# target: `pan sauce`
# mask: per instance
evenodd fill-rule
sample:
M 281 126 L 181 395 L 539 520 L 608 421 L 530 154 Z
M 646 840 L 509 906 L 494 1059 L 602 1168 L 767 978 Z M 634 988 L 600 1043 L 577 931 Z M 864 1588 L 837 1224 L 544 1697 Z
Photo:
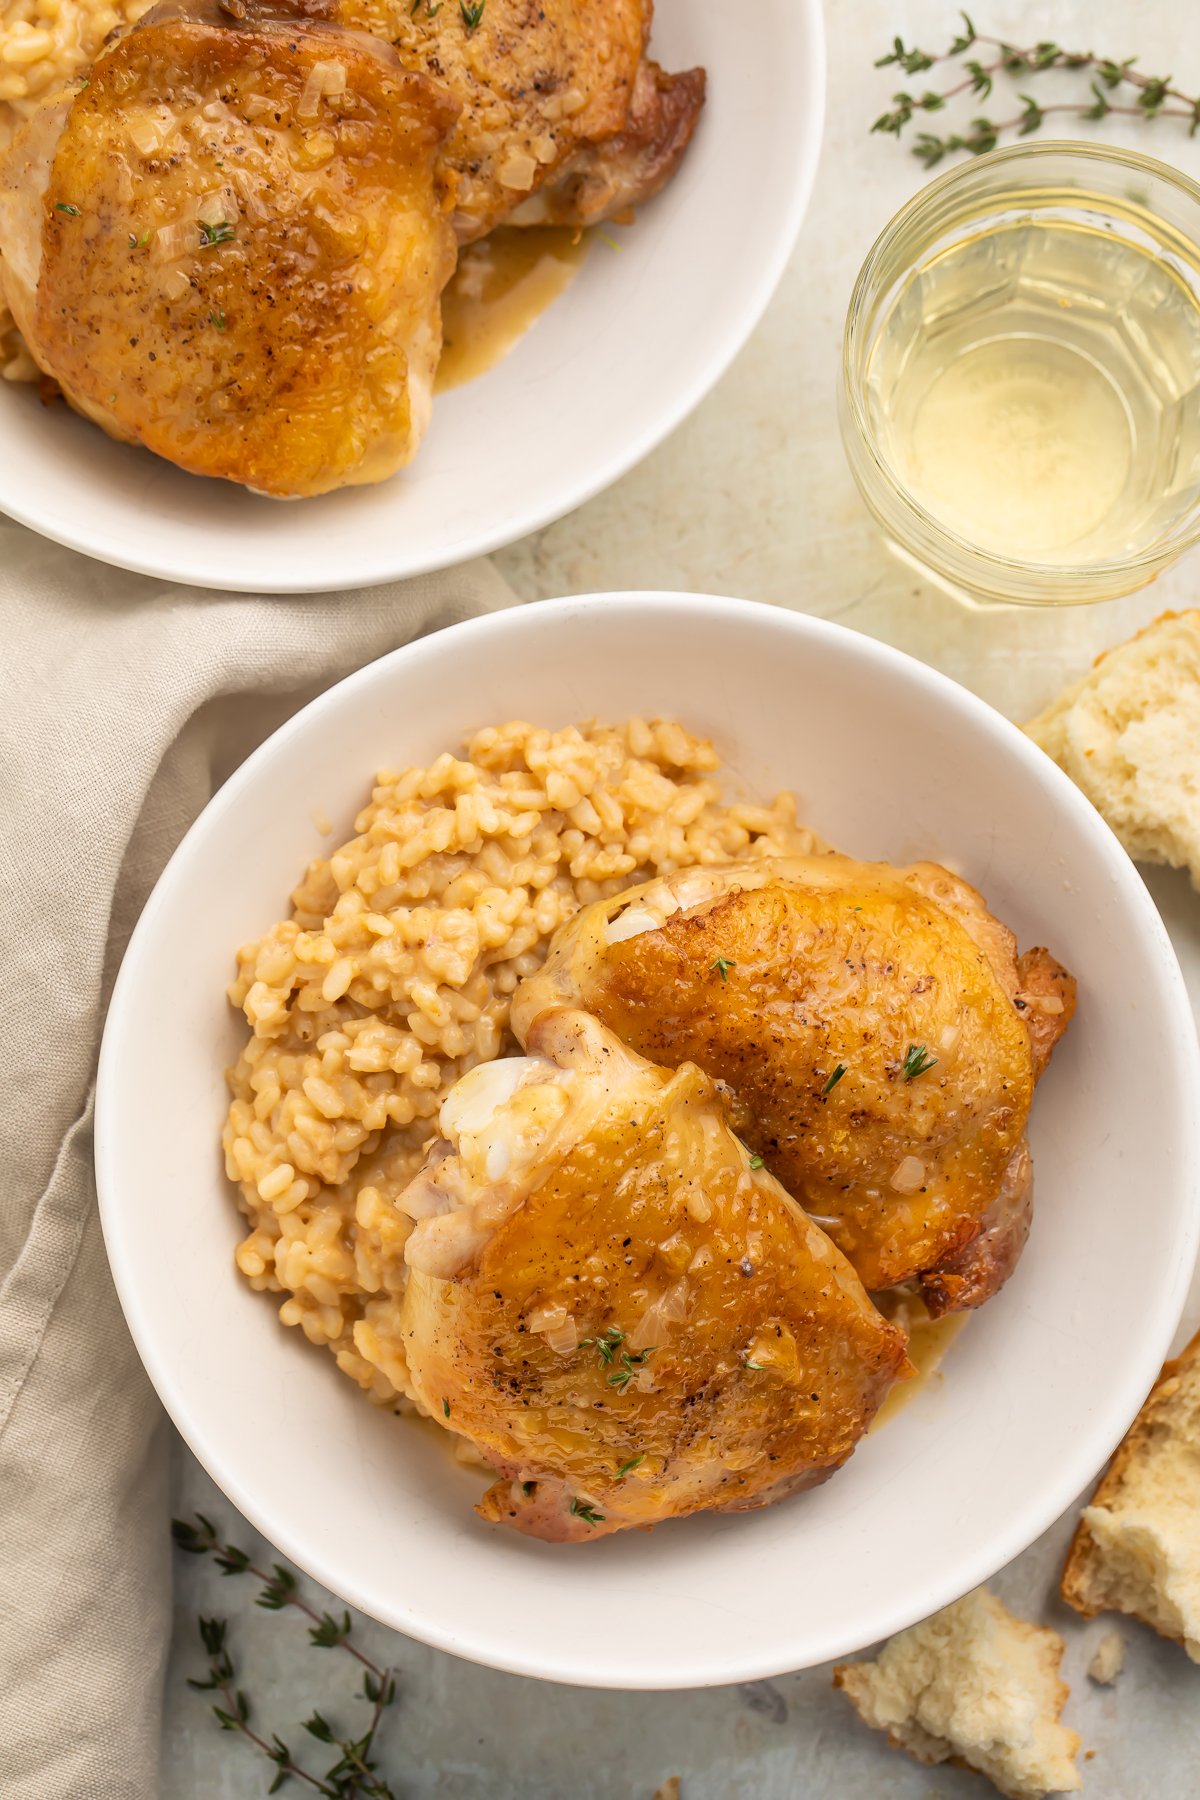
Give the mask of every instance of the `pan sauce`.
M 540 315 L 566 290 L 588 252 L 589 236 L 564 227 L 501 228 L 461 252 L 457 269 L 442 297 L 444 347 L 436 381 L 436 391 L 445 391 L 478 377 L 504 358 Z

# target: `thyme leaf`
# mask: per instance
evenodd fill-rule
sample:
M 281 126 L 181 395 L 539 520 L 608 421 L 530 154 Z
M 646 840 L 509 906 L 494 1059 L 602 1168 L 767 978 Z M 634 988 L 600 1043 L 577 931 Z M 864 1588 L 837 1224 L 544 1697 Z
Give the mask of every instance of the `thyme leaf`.
M 205 1678 L 187 1678 L 190 1688 L 216 1695 L 211 1709 L 220 1729 L 238 1733 L 273 1766 L 274 1774 L 268 1793 L 275 1793 L 287 1782 L 295 1779 L 326 1800 L 397 1800 L 393 1790 L 376 1769 L 373 1752 L 382 1714 L 396 1699 L 396 1683 L 391 1671 L 379 1667 L 350 1641 L 352 1625 L 348 1611 L 338 1620 L 328 1613 L 320 1614 L 300 1595 L 294 1573 L 277 1563 L 270 1573 L 256 1566 L 243 1548 L 222 1541 L 212 1521 L 197 1512 L 194 1522 L 173 1520 L 172 1533 L 177 1548 L 186 1553 L 211 1557 L 224 1575 L 251 1574 L 265 1585 L 257 1603 L 275 1611 L 292 1605 L 314 1622 L 309 1634 L 312 1643 L 319 1648 L 341 1648 L 357 1660 L 364 1670 L 360 1698 L 372 1708 L 365 1731 L 359 1736 L 342 1736 L 317 1709 L 302 1725 L 311 1737 L 337 1751 L 337 1760 L 320 1776 L 305 1768 L 277 1732 L 264 1737 L 252 1722 L 256 1712 L 246 1692 L 239 1687 L 225 1620 L 200 1616 L 197 1627 L 208 1662 Z
M 624 1340 L 625 1333 L 615 1326 L 608 1328 L 595 1338 L 580 1339 L 579 1348 L 595 1347 L 602 1365 L 612 1364 L 617 1349 Z
M 906 1051 L 902 1066 L 902 1073 L 905 1081 L 910 1082 L 937 1065 L 937 1059 L 928 1055 L 925 1045 L 910 1044 Z
M 976 155 L 988 152 L 1007 136 L 1026 136 L 1039 130 L 1050 115 L 1069 115 L 1096 122 L 1112 113 L 1148 121 L 1165 116 L 1185 120 L 1190 137 L 1200 131 L 1200 97 L 1189 95 L 1173 84 L 1173 77 L 1146 74 L 1136 67 L 1136 58 L 1101 56 L 1090 50 L 1074 50 L 1047 39 L 1022 47 L 977 30 L 970 16 L 961 13 L 962 27 L 945 50 L 930 52 L 896 35 L 890 51 L 876 60 L 875 67 L 894 67 L 912 77 L 958 60 L 957 80 L 919 92 L 902 90 L 892 95 L 893 107 L 876 118 L 870 130 L 900 138 L 917 115 L 939 112 L 962 94 L 985 102 L 993 93 L 998 75 L 1014 82 L 1052 70 L 1090 74 L 1087 98 L 1043 105 L 1028 93 L 1017 92 L 1020 109 L 1000 118 L 976 116 L 966 125 L 942 135 L 918 130 L 911 148 L 927 169 L 935 168 L 945 157 L 961 152 Z
M 614 1387 L 620 1393 L 624 1393 L 640 1368 L 644 1366 L 657 1346 L 650 1346 L 636 1353 L 622 1352 L 620 1369 L 607 1377 L 607 1384 Z
M 236 229 L 233 223 L 225 221 L 214 224 L 198 220 L 198 227 L 201 234 L 202 248 L 215 246 L 233 240 L 236 235 Z

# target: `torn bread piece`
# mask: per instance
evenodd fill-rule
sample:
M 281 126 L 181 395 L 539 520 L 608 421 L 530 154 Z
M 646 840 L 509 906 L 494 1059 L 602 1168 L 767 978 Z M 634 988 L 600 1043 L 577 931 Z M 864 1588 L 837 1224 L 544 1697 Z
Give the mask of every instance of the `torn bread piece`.
M 1083 1784 L 1074 1760 L 1080 1745 L 1079 1735 L 1060 1724 L 1059 1716 L 1070 1691 L 1058 1676 L 1064 1645 L 1057 1633 L 1014 1617 L 987 1588 L 980 1588 L 923 1622 L 891 1638 L 874 1661 L 838 1666 L 833 1683 L 847 1693 L 864 1723 L 887 1732 L 890 1743 L 929 1765 L 951 1762 L 986 1775 L 1008 1800 L 1041 1800 L 1048 1794 L 1079 1791 Z
M 1134 859 L 1189 870 L 1193 884 L 1200 890 L 1200 610 L 1164 614 L 1129 641 L 1103 654 L 1084 678 L 1068 688 L 1024 729 L 1074 781 L 1105 819 Z
M 1109 1630 L 1100 1640 L 1089 1663 L 1087 1672 L 1090 1679 L 1100 1685 L 1113 1685 L 1124 1667 L 1125 1641 L 1117 1630 Z
M 1116 1610 L 1142 1620 L 1160 1634 L 1183 1645 L 1191 1659 L 1200 1663 L 1200 1332 L 1174 1361 L 1168 1363 L 1083 1513 L 1073 1538 L 1061 1584 L 1063 1598 L 1085 1617 Z

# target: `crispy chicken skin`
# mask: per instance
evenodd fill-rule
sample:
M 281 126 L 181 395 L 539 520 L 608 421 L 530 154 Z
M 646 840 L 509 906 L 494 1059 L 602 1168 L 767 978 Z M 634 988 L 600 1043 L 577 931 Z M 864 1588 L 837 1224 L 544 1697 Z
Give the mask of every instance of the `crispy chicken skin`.
M 456 248 L 507 221 L 587 225 L 645 201 L 669 180 L 688 146 L 705 97 L 703 70 L 670 77 L 644 58 L 652 0 L 491 0 L 479 10 L 398 0 L 170 0 L 112 38 L 86 79 L 44 103 L 0 160 L 0 289 L 34 359 L 76 409 L 119 440 L 141 444 L 192 473 L 228 479 L 287 499 L 385 479 L 413 459 L 429 420 L 442 342 L 440 296 L 455 267 Z
M 163 8 L 129 31 L 93 65 L 88 85 L 48 104 L 16 139 L 0 171 L 0 235 L 4 292 L 34 357 L 77 407 L 117 437 L 139 442 L 193 473 L 225 477 L 271 495 L 293 497 L 383 478 L 412 459 L 427 421 L 441 340 L 439 295 L 454 266 L 455 246 L 437 161 L 458 109 L 442 85 L 402 67 L 389 47 L 332 23 Z
M 413 1392 L 437 1421 L 473 1442 L 501 1476 L 478 1507 L 484 1517 L 552 1541 L 584 1540 L 705 1510 L 759 1507 L 821 1480 L 848 1458 L 895 1378 L 908 1373 L 904 1335 L 877 1313 L 845 1259 L 732 1135 L 714 1082 L 690 1065 L 671 1073 L 643 1061 L 585 1013 L 544 1011 L 528 1035 L 528 1057 L 480 1066 L 456 1084 L 442 1110 L 443 1140 L 399 1204 L 418 1220 L 405 1248 L 410 1270 L 401 1323 Z
M 652 21 L 652 0 L 488 0 L 475 26 L 468 26 L 457 4 L 411 6 L 410 0 L 339 0 L 343 22 L 370 31 L 393 42 L 403 63 L 443 82 L 463 108 L 444 161 L 456 182 L 455 226 L 460 242 L 470 242 L 505 222 L 589 225 L 651 197 L 672 174 L 688 144 L 705 98 L 703 70 L 672 78 L 643 59 Z
M 931 863 L 902 870 L 833 855 L 687 872 L 586 908 L 558 934 L 544 969 L 522 985 L 514 999 L 513 1028 L 523 1040 L 546 1007 L 570 1003 L 594 1011 L 623 1041 L 663 1065 L 692 1060 L 732 1090 L 734 1127 L 845 1253 L 869 1290 L 918 1280 L 933 1314 L 979 1305 L 1011 1274 L 1028 1232 L 1032 1185 L 1025 1134 L 1034 1083 L 1074 1010 L 1074 983 L 1044 950 L 1017 962 L 1014 940 L 968 884 Z
M 621 131 L 601 142 L 587 144 L 511 215 L 510 224 L 588 227 L 631 211 L 657 194 L 675 174 L 696 129 L 705 98 L 706 76 L 703 68 L 672 75 L 648 59 L 638 69 L 629 115 Z

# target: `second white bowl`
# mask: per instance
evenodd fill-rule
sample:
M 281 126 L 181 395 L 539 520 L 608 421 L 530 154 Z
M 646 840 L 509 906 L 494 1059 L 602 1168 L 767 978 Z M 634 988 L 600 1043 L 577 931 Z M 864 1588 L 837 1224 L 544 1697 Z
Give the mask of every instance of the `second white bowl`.
M 568 1682 L 629 1688 L 703 1685 L 767 1676 L 855 1651 L 960 1595 L 1017 1554 L 1066 1508 L 1114 1447 L 1154 1379 L 1183 1304 L 1196 1249 L 1198 1208 L 1200 1060 L 1183 982 L 1161 922 L 1133 866 L 1081 794 L 1012 725 L 945 678 L 879 643 L 805 616 L 731 600 L 635 594 L 564 601 L 510 611 L 415 642 L 330 690 L 269 740 L 220 791 L 172 859 L 134 933 L 112 1002 L 101 1061 L 95 1144 L 105 1239 L 131 1330 L 164 1403 L 193 1449 L 234 1502 L 284 1553 L 347 1600 L 414 1637 L 497 1667 Z M 235 947 L 274 921 L 317 842 L 312 815 L 322 809 L 346 837 L 377 766 L 429 761 L 477 726 L 518 716 L 546 723 L 669 713 L 714 738 L 735 780 L 759 796 L 794 787 L 805 819 L 838 845 L 864 857 L 946 859 L 962 869 L 1027 945 L 1046 942 L 1080 979 L 1080 1011 L 1034 1106 L 1036 1223 L 1017 1275 L 955 1341 L 942 1382 L 920 1393 L 822 1489 L 754 1515 L 710 1516 L 573 1549 L 538 1544 L 486 1525 L 471 1512 L 481 1479 L 454 1465 L 434 1430 L 376 1410 L 234 1273 L 238 1220 L 218 1153 L 228 1064 L 242 1027 L 223 998 Z

